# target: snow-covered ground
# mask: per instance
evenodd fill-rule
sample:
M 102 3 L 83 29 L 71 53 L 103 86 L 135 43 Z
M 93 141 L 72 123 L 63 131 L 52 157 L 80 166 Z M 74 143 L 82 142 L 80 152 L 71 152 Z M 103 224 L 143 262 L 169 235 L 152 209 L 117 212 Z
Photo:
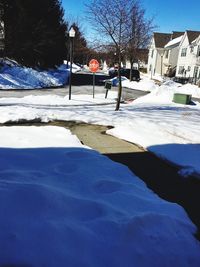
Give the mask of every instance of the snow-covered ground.
M 200 267 L 200 244 L 194 237 L 196 229 L 182 208 L 176 204 L 167 202 L 161 199 L 146 187 L 144 183 L 130 172 L 128 168 L 112 161 L 97 152 L 82 145 L 79 140 L 64 128 L 50 126 L 42 127 L 16 127 L 0 127 L 0 154 L 1 158 L 0 177 L 0 266 L 30 266 L 34 267 L 43 266 L 53 267 L 57 266 L 118 267 L 151 267 L 171 266 L 184 267 Z M 31 109 L 23 111 L 30 112 Z
M 178 267 L 200 267 L 200 244 L 194 237 L 196 229 L 182 208 L 176 204 L 166 202 L 150 191 L 142 181 L 131 173 L 125 166 L 112 162 L 108 158 L 89 148 L 82 145 L 78 139 L 67 130 L 59 127 L 48 126 L 44 127 L 6 127 L 2 126 L 0 130 L 0 154 L 1 158 L 0 173 L 0 266 L 45 266 L 52 267 L 56 266 L 119 267 L 150 267 L 170 267 L 174 265 Z M 191 173 L 200 175 L 200 104 L 192 105 L 180 105 L 172 102 L 174 92 L 189 93 L 199 98 L 199 88 L 189 85 L 181 86 L 170 81 L 166 82 L 160 87 L 146 77 L 139 83 L 125 81 L 127 87 L 142 90 L 151 91 L 151 93 L 128 104 L 122 104 L 119 112 L 115 111 L 116 92 L 109 92 L 106 100 L 104 94 L 96 95 L 94 99 L 88 95 L 72 95 L 72 100 L 68 101 L 68 96 L 64 97 L 52 96 L 29 96 L 22 98 L 0 98 L 0 123 L 12 121 L 40 119 L 44 122 L 55 120 L 75 120 L 98 124 L 115 126 L 108 133 L 140 145 L 160 156 L 182 167 L 181 172 L 184 176 Z M 28 89 L 24 83 L 31 79 L 31 86 L 38 86 L 33 81 L 38 80 L 38 72 L 31 70 L 27 72 L 23 69 L 21 81 L 14 72 L 18 67 L 14 64 L 12 71 L 7 69 L 7 76 L 0 76 L 0 87 L 4 88 L 5 80 L 11 82 L 9 86 L 14 84 Z M 61 77 L 58 72 L 58 82 Z
M 16 121 L 24 119 L 30 120 L 39 119 L 45 122 L 53 120 L 70 120 L 81 121 L 95 124 L 108 125 L 114 126 L 114 129 L 109 130 L 108 133 L 118 137 L 140 145 L 159 156 L 181 167 L 180 173 L 185 176 L 192 174 L 200 176 L 200 105 L 197 101 L 195 105 L 187 105 L 177 104 L 172 102 L 174 92 L 187 92 L 197 97 L 200 96 L 200 88 L 193 85 L 187 85 L 181 86 L 175 82 L 167 81 L 161 86 L 156 85 L 146 78 L 143 82 L 144 88 L 151 88 L 151 93 L 128 104 L 121 104 L 121 111 L 115 112 L 115 104 L 105 105 L 99 105 L 104 104 L 114 103 L 117 96 L 116 92 L 109 92 L 106 100 L 104 94 L 96 95 L 94 99 L 88 95 L 73 95 L 70 102 L 67 95 L 65 98 L 51 95 L 47 96 L 30 96 L 22 98 L 0 98 L 0 123 L 4 123 L 8 121 Z
M 122 86 L 125 87 L 132 89 L 140 90 L 144 91 L 148 91 L 150 92 L 158 88 L 158 84 L 157 86 L 154 81 L 149 79 L 146 75 L 142 74 L 144 75 L 141 75 L 141 80 L 139 82 L 135 81 L 130 82 L 129 79 L 127 79 L 123 81 L 122 82 Z
M 162 90 L 162 94 L 166 92 L 166 98 L 169 98 L 169 93 L 170 95 L 170 101 L 171 101 L 174 93 L 183 93 L 190 94 L 194 97 L 200 98 L 200 88 L 195 85 L 188 84 L 182 85 L 178 83 L 174 82 L 169 79 L 162 83 L 162 87 L 155 83 L 155 81 L 150 79 L 147 74 L 142 74 L 141 77 L 141 81 L 139 82 L 133 81 L 131 82 L 127 79 L 122 82 L 123 87 L 127 87 L 127 88 L 151 92 L 154 91 L 154 95 L 155 94 L 159 95 Z
M 47 71 L 42 71 L 30 68 L 23 67 L 21 66 L 16 62 L 12 60 L 7 59 L 7 60 L 3 59 L 5 60 L 0 61 L 0 89 L 34 89 L 51 87 L 55 87 L 65 85 L 68 80 L 69 73 L 66 68 L 66 64 L 61 66 L 56 69 L 52 69 Z

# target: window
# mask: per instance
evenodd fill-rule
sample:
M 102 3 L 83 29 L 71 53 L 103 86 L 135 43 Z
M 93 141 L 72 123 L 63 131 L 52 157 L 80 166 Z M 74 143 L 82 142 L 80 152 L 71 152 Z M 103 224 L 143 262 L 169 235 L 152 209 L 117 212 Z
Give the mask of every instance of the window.
M 183 74 L 184 72 L 184 66 L 179 66 L 178 73 L 179 74 Z
M 189 67 L 188 65 L 187 71 L 189 72 L 191 69 L 190 65 Z
M 200 45 L 198 45 L 197 53 L 197 57 L 199 57 L 200 55 Z
M 149 68 L 149 73 L 151 71 L 152 67 L 152 65 L 150 65 Z
M 168 58 L 169 54 L 169 50 L 166 50 L 165 53 L 165 58 Z
M 182 48 L 181 53 L 181 57 L 185 57 L 187 53 L 187 48 Z
M 152 59 L 153 58 L 154 52 L 154 50 L 152 50 L 151 55 Z
M 190 53 L 193 53 L 194 49 L 194 46 L 192 44 L 190 47 Z

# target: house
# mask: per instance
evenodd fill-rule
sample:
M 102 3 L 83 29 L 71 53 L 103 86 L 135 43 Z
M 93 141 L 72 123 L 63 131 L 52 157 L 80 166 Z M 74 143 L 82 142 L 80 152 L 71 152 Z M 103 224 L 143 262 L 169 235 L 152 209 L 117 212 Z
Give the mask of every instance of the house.
M 186 31 L 180 44 L 178 58 L 176 74 L 176 78 L 191 82 L 196 84 L 199 79 L 200 81 L 200 31 Z
M 164 46 L 163 65 L 163 74 L 166 76 L 170 77 L 174 77 L 175 76 L 177 64 L 179 51 L 179 46 L 182 40 L 184 33 L 185 32 L 173 32 L 171 38 L 171 40 Z
M 148 65 L 148 71 L 147 71 L 151 76 L 151 77 L 155 75 L 162 75 L 160 76 L 167 75 L 175 75 L 175 71 L 177 63 L 178 57 L 178 48 L 184 34 L 183 32 L 161 33 L 157 33 L 157 32 L 153 34 L 153 38 L 152 38 L 149 50 Z
M 154 34 L 153 32 L 153 37 L 150 44 L 149 51 L 148 61 L 148 65 L 147 74 L 148 72 L 151 76 L 151 77 L 157 74 L 161 75 L 163 74 L 162 63 L 161 65 L 162 61 L 164 52 L 164 46 L 169 42 L 171 38 L 171 34 L 169 33 L 159 33 L 155 32 Z

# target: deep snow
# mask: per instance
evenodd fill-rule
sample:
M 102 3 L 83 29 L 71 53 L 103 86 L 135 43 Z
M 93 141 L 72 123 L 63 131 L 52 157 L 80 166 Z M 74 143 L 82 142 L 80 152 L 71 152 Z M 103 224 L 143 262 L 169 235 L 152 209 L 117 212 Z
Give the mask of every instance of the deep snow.
M 0 60 L 0 89 L 33 89 L 53 87 L 61 86 L 67 83 L 69 76 L 69 72 L 66 67 L 66 65 L 63 65 L 57 68 L 48 70 L 49 71 L 43 71 L 30 68 L 24 67 L 20 65 L 16 62 L 12 60 L 8 59 Z
M 125 166 L 112 162 L 106 157 L 82 145 L 79 140 L 66 129 L 51 126 L 41 127 L 0 127 L 0 217 L 0 266 L 33 266 L 114 267 L 150 267 L 170 267 L 174 265 L 178 267 L 200 267 L 200 244 L 194 237 L 196 229 L 182 208 L 176 204 L 166 202 L 150 191 L 142 181 L 131 173 Z M 121 104 L 121 111 L 115 112 L 116 92 L 109 92 L 107 100 L 104 95 L 96 95 L 94 99 L 87 95 L 73 95 L 70 102 L 67 97 L 49 96 L 30 96 L 22 98 L 0 98 L 0 123 L 12 121 L 40 119 L 44 122 L 55 120 L 72 120 L 114 126 L 108 133 L 138 144 L 160 156 L 182 167 L 181 171 L 182 175 L 195 174 L 200 175 L 200 136 L 200 107 L 198 103 L 192 106 L 176 104 L 172 102 L 174 92 L 187 92 L 199 98 L 199 88 L 189 85 L 184 86 L 168 81 L 160 87 L 148 78 L 144 77 L 140 83 L 124 81 L 126 87 L 142 90 L 150 91 L 151 93 L 129 104 Z M 20 69 L 14 63 L 12 70 L 8 68 L 0 77 L 0 88 L 15 86 L 27 88 L 27 80 L 32 87 L 44 86 L 43 82 L 59 84 L 61 72 L 66 79 L 66 70 L 61 68 L 57 74 L 50 77 L 32 70 Z
M 144 78 L 142 82 L 143 86 L 148 89 L 151 93 L 128 104 L 121 104 L 121 111 L 115 112 L 115 100 L 117 96 L 116 92 L 110 91 L 108 95 L 108 99 L 105 99 L 105 95 L 96 95 L 94 99 L 88 95 L 73 95 L 71 101 L 68 100 L 68 96 L 64 97 L 60 97 L 51 95 L 41 96 L 29 96 L 22 98 L 0 98 L 0 123 L 4 123 L 8 121 L 29 120 L 40 119 L 44 122 L 55 120 L 67 120 L 81 121 L 96 124 L 114 126 L 114 129 L 109 130 L 108 133 L 131 142 L 138 144 L 151 151 L 160 157 L 165 159 L 181 167 L 180 174 L 186 176 L 192 174 L 200 177 L 200 134 L 200 105 L 197 101 L 195 105 L 185 105 L 177 104 L 172 102 L 174 92 L 186 92 L 196 97 L 200 96 L 200 90 L 197 86 L 189 85 L 179 86 L 181 85 L 170 81 L 165 82 L 162 86 L 155 85 L 151 80 Z M 131 82 L 130 87 L 134 84 Z
M 101 267 L 105 266 L 114 267 L 151 267 L 171 266 L 184 267 L 200 267 L 200 244 L 194 237 L 196 229 L 187 216 L 184 210 L 176 204 L 166 202 L 149 190 L 144 183 L 130 172 L 127 167 L 111 161 L 106 157 L 82 145 L 78 139 L 67 130 L 59 127 L 48 126 L 44 127 L 19 127 L 0 127 L 0 155 L 1 159 L 0 176 L 0 266 L 30 266 L 34 267 L 43 266 L 53 267 L 57 266 L 90 267 Z

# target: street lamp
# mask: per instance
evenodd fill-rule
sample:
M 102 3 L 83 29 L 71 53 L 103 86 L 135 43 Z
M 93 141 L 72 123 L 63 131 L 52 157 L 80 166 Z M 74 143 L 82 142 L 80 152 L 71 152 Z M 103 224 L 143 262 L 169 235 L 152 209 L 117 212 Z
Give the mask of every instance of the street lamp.
M 73 41 L 76 33 L 73 27 L 71 27 L 69 32 L 70 42 L 70 70 L 69 85 L 69 100 L 71 100 L 71 90 L 72 76 L 72 72 L 73 56 Z
M 161 56 L 161 78 L 163 75 L 163 59 L 164 53 L 162 53 Z

